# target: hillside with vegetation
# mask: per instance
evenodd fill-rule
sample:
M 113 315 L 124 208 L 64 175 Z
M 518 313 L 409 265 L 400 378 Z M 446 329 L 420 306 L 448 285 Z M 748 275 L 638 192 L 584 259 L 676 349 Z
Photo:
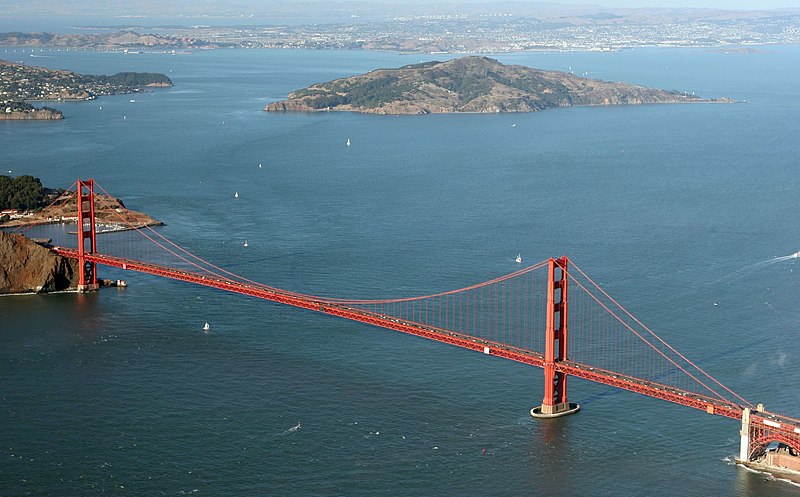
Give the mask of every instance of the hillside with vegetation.
M 9 211 L 0 214 L 0 228 L 9 228 L 25 225 L 59 223 L 63 220 L 74 220 L 77 212 L 77 200 L 74 191 L 44 187 L 39 179 L 28 175 L 13 177 L 0 175 L 0 211 Z M 127 209 L 121 199 L 95 193 L 95 215 L 97 223 L 107 224 L 106 231 L 134 226 L 138 227 L 164 224 L 143 213 Z
M 44 188 L 39 178 L 37 178 L 27 175 L 15 177 L 0 175 L 0 209 L 14 209 L 22 211 L 37 209 L 45 206 L 49 198 L 55 198 L 51 195 L 58 195 L 62 192 Z
M 518 65 L 506 65 L 486 57 L 471 56 L 443 62 L 430 62 L 404 66 L 396 69 L 379 69 L 365 74 L 312 85 L 290 93 L 287 100 L 271 103 L 264 108 L 268 112 L 337 110 L 384 114 L 414 114 L 468 112 L 529 112 L 574 105 L 609 105 L 694 102 L 710 101 L 684 92 L 668 91 L 620 82 L 610 82 L 580 77 L 565 72 L 540 70 Z

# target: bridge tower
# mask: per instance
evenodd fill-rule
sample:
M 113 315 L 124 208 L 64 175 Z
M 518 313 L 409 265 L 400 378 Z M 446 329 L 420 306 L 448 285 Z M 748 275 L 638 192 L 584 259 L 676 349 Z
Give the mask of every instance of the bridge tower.
M 548 286 L 546 320 L 544 375 L 544 397 L 541 405 L 530 410 L 531 416 L 538 418 L 550 418 L 563 416 L 574 413 L 580 409 L 580 405 L 567 401 L 567 374 L 556 369 L 556 364 L 567 359 L 568 343 L 568 258 L 564 256 L 558 259 L 550 259 L 548 265 Z
M 79 277 L 78 288 L 79 292 L 95 291 L 99 288 L 96 271 L 96 263 L 86 260 L 86 255 L 96 253 L 96 245 L 95 211 L 94 198 L 94 179 L 84 180 L 79 179 L 77 183 L 78 191 L 77 205 L 78 209 L 78 227 L 77 232 L 78 244 Z

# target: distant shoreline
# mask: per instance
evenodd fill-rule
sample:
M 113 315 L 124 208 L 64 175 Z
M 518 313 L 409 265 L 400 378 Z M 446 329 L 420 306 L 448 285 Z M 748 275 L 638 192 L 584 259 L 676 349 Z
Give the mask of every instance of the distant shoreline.
M 523 114 L 528 112 L 513 111 L 499 112 L 463 111 L 437 112 L 432 112 L 424 114 L 384 114 L 363 112 L 355 109 L 335 108 L 329 109 L 314 109 L 285 111 L 267 111 L 273 114 L 290 113 L 294 114 L 339 113 L 355 113 L 368 114 L 380 116 L 384 115 L 421 117 L 427 115 L 457 115 L 506 114 Z M 725 97 L 711 99 L 701 99 L 693 101 L 667 102 L 653 102 L 638 104 L 578 104 L 567 106 L 545 109 L 536 112 L 552 111 L 563 108 L 592 108 L 615 107 L 659 105 L 685 105 L 708 104 L 736 104 L 743 103 L 743 101 Z

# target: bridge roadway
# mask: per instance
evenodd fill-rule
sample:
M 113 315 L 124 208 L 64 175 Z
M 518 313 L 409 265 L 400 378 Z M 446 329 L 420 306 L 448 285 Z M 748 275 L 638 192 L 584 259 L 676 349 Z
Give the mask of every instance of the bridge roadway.
M 274 288 L 233 281 L 222 277 L 200 274 L 145 262 L 94 253 L 85 255 L 86 260 L 100 264 L 177 280 L 250 296 L 402 332 L 534 366 L 544 367 L 544 354 L 455 332 L 360 309 L 315 297 Z M 665 385 L 567 360 L 555 363 L 555 369 L 572 376 L 657 398 L 733 419 L 741 419 L 744 407 L 737 404 L 687 391 Z M 769 429 L 800 445 L 800 421 L 772 413 L 753 411 L 750 416 L 752 421 Z M 61 256 L 78 259 L 77 249 L 59 247 L 51 247 Z

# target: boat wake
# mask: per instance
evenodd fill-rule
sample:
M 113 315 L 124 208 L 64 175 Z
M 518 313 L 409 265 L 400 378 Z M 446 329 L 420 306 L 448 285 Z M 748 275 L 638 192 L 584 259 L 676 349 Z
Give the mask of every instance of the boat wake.
M 289 435 L 289 434 L 297 432 L 301 427 L 301 423 L 298 421 L 296 425 L 291 427 L 286 430 L 282 432 L 277 434 L 276 436 L 282 436 Z
M 730 282 L 735 281 L 740 279 L 753 270 L 773 265 L 782 262 L 800 259 L 800 251 L 788 255 L 775 257 L 748 265 L 742 267 L 733 272 L 728 275 L 721 278 L 720 281 Z
M 767 265 L 785 261 L 793 259 L 797 259 L 800 258 L 800 251 L 784 256 L 776 257 L 768 260 L 761 263 L 763 265 Z

